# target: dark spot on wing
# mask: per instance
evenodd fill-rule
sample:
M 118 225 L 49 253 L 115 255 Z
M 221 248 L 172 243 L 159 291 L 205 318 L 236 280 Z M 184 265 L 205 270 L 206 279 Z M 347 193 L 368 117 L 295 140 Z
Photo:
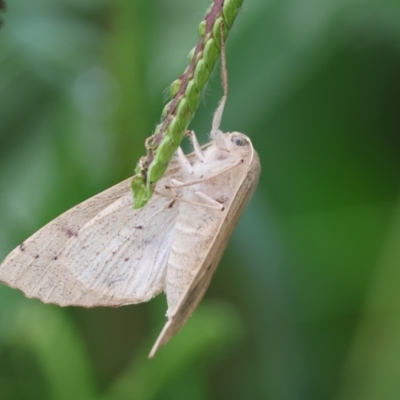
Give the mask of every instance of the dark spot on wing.
M 228 202 L 229 198 L 226 196 L 222 196 L 218 198 L 215 200 L 221 204 L 226 204 Z
M 35 255 L 35 257 L 33 258 L 38 259 L 39 257 L 39 255 Z
M 169 203 L 168 208 L 172 208 L 174 205 L 176 201 L 175 199 L 173 200 Z
M 24 242 L 22 242 L 19 246 L 21 252 L 24 252 L 26 248 L 26 246 Z
M 62 230 L 66 235 L 68 238 L 74 237 L 78 237 L 77 232 L 74 231 L 70 228 L 65 228 L 67 227 L 63 228 L 62 229 Z
M 129 258 L 125 258 L 124 261 L 127 261 L 125 262 L 129 261 Z
M 137 229 L 143 229 L 143 226 L 139 225 L 134 227 Z
M 54 261 L 58 260 L 58 255 L 56 256 L 54 256 L 53 259 Z

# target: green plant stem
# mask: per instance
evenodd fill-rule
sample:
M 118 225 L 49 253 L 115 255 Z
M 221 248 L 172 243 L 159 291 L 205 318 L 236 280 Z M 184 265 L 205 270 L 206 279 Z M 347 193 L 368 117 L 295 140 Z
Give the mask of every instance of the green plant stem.
M 146 140 L 147 155 L 141 158 L 135 170 L 131 185 L 134 197 L 134 208 L 140 208 L 144 206 L 152 195 L 155 183 L 161 178 L 167 168 L 169 163 L 180 144 L 185 134 L 188 125 L 192 119 L 200 101 L 201 95 L 212 73 L 221 52 L 221 26 L 225 40 L 234 22 L 243 0 L 214 0 L 209 9 L 204 19 L 199 26 L 199 42 L 189 54 L 189 65 L 181 76 L 170 85 L 171 100 L 164 108 L 161 120 L 152 136 Z

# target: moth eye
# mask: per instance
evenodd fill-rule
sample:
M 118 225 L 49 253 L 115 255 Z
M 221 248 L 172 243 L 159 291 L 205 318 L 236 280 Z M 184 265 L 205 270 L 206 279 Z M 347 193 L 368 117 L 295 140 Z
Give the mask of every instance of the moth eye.
M 244 146 L 246 142 L 245 139 L 238 136 L 234 136 L 232 140 L 235 145 L 240 146 Z

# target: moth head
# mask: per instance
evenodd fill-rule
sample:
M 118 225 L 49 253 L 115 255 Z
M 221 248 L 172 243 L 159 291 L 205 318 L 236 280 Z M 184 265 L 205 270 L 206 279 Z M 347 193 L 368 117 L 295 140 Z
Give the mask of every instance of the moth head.
M 226 148 L 229 152 L 233 152 L 243 154 L 249 153 L 252 149 L 252 145 L 250 139 L 245 135 L 241 133 L 237 132 L 233 132 L 225 134 L 225 144 Z
M 230 151 L 234 150 L 238 147 L 246 147 L 251 146 L 251 142 L 249 138 L 245 135 L 239 132 L 235 132 L 225 133 L 219 130 L 212 130 L 210 135 L 211 139 L 213 139 L 215 144 L 222 150 Z
M 206 151 L 206 158 L 210 160 L 221 160 L 226 159 L 231 157 L 238 158 L 244 158 L 252 152 L 252 145 L 250 139 L 245 135 L 241 133 L 237 132 L 223 133 L 220 130 L 218 133 L 213 135 L 214 143 Z

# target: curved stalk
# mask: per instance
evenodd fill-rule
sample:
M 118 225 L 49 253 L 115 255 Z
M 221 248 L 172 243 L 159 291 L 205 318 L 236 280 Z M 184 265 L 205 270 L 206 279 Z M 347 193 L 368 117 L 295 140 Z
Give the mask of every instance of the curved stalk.
M 185 134 L 188 125 L 192 119 L 200 101 L 201 95 L 209 79 L 221 52 L 221 30 L 226 38 L 234 22 L 243 0 L 213 0 L 204 19 L 199 26 L 199 41 L 189 54 L 189 65 L 181 76 L 170 85 L 170 91 L 171 99 L 164 108 L 161 119 L 154 132 L 146 141 L 145 146 L 148 153 L 139 160 L 131 185 L 134 197 L 134 208 L 140 208 L 144 206 L 153 194 L 154 185 L 162 176 Z

